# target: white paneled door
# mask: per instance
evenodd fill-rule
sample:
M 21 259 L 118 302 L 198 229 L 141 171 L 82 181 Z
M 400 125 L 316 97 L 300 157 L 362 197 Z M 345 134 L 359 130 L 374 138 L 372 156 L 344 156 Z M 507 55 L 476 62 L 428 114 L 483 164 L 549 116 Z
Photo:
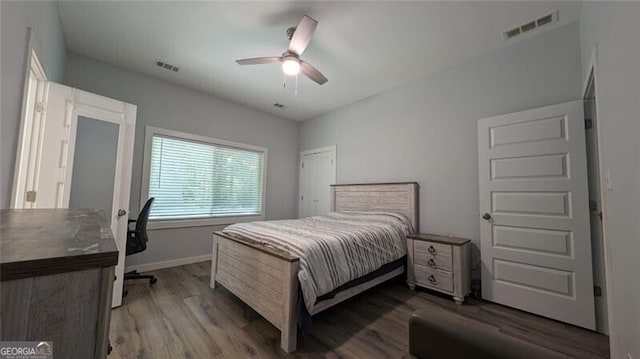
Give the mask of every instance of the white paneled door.
M 335 184 L 336 178 L 336 153 L 335 146 L 302 152 L 300 159 L 300 181 L 299 216 L 300 218 L 323 214 L 330 211 L 331 184 Z
M 583 101 L 567 103 L 479 120 L 478 126 L 482 281 L 482 294 L 485 299 L 590 329 L 595 329 L 592 266 Z
M 116 276 L 112 303 L 113 307 L 121 305 L 129 202 L 136 114 L 137 106 L 52 82 L 45 82 L 45 93 L 39 109 L 44 118 L 39 123 L 39 128 L 23 134 L 23 138 L 37 136 L 37 140 L 24 151 L 19 151 L 17 158 L 18 173 L 34 173 L 33 179 L 23 186 L 14 186 L 16 202 L 14 206 L 18 208 L 104 208 L 119 250 L 119 260 L 115 270 Z

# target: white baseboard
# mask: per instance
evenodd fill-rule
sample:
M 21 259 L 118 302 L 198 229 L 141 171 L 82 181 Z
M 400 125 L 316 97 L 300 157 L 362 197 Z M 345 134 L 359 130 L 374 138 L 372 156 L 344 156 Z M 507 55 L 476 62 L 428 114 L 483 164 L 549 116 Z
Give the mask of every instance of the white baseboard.
M 207 255 L 195 256 L 191 257 L 181 258 L 165 261 L 144 264 L 128 266 L 125 267 L 125 273 L 131 271 L 146 272 L 161 269 L 174 267 L 206 261 L 210 261 L 213 255 L 209 254 Z

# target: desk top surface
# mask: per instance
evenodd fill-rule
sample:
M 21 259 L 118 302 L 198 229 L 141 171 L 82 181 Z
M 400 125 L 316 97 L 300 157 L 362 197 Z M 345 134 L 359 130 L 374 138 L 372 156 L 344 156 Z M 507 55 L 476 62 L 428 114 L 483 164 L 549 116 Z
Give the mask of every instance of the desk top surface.
M 118 250 L 110 226 L 101 209 L 32 209 L 28 210 L 0 210 L 0 276 L 3 281 L 82 270 L 115 266 L 118 260 Z

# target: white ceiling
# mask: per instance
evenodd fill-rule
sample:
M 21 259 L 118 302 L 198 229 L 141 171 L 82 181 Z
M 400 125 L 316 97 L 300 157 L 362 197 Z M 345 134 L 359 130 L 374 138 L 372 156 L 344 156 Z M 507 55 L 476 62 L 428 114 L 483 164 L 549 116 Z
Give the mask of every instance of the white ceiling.
M 59 10 L 67 45 L 70 51 L 171 82 L 193 88 L 288 119 L 304 120 L 351 103 L 507 45 L 502 36 L 502 31 L 559 9 L 559 23 L 547 27 L 551 28 L 578 20 L 580 4 L 576 2 L 330 2 L 183 2 L 61 1 Z M 303 77 L 299 77 L 297 97 L 293 92 L 293 79 L 287 80 L 287 89 L 283 88 L 283 76 L 278 64 L 240 67 L 234 60 L 242 58 L 280 55 L 289 45 L 284 30 L 296 25 L 305 13 L 319 21 L 314 38 L 302 57 L 320 70 L 330 81 L 322 87 Z M 180 67 L 177 73 L 157 68 L 154 63 L 157 58 Z M 274 108 L 273 103 L 286 104 L 286 109 Z

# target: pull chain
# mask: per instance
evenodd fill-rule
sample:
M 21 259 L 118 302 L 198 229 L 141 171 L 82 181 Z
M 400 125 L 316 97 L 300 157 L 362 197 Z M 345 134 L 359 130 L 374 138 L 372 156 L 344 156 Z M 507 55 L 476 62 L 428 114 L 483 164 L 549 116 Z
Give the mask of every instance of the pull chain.
M 297 96 L 298 94 L 298 74 L 297 74 L 293 76 L 295 76 L 295 80 L 294 95 Z M 287 84 L 286 82 L 287 78 L 286 74 L 284 75 L 283 76 L 283 88 L 286 89 Z

